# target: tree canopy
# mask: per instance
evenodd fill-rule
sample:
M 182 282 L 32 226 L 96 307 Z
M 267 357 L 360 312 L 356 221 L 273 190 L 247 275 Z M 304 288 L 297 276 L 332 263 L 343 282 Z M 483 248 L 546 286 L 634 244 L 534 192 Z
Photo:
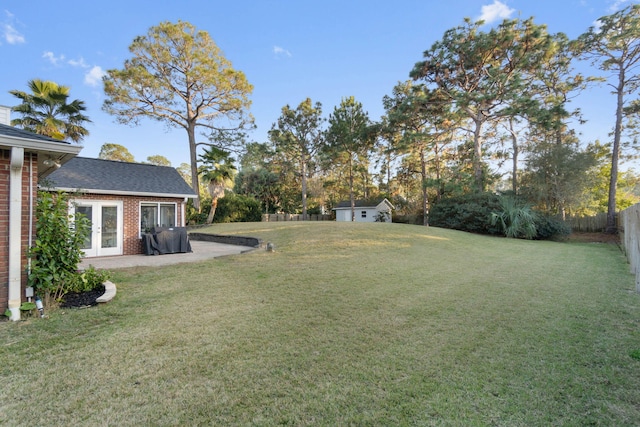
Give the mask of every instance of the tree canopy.
M 27 82 L 31 93 L 15 90 L 8 92 L 20 100 L 21 104 L 13 107 L 12 111 L 18 113 L 21 117 L 11 121 L 11 125 L 42 135 L 61 140 L 69 140 L 75 142 L 80 142 L 90 133 L 84 126 L 92 121 L 84 113 L 86 109 L 84 102 L 76 99 L 68 103 L 70 88 L 51 81 L 45 81 L 38 79 L 34 79 Z
M 198 30 L 188 22 L 179 21 L 175 23 L 165 22 L 150 28 L 145 35 L 136 37 L 129 48 L 132 57 L 126 60 L 122 69 L 109 69 L 104 79 L 104 88 L 107 98 L 102 106 L 105 111 L 116 116 L 118 123 L 137 124 L 142 117 L 163 122 L 166 126 L 184 129 L 187 133 L 190 158 L 192 186 L 197 193 L 199 187 L 197 150 L 199 145 L 218 145 L 224 149 L 230 148 L 222 146 L 237 141 L 238 134 L 252 126 L 254 120 L 248 112 L 251 103 L 249 97 L 253 89 L 242 71 L 235 70 L 206 31 Z M 201 129 L 206 141 L 196 141 L 196 129 Z M 198 199 L 195 206 L 199 210 L 200 204 Z
M 309 176 L 309 168 L 310 164 L 320 148 L 323 140 L 323 132 L 322 125 L 324 121 L 322 117 L 322 105 L 318 103 L 313 104 L 310 98 L 306 98 L 294 109 L 287 105 L 281 109 L 281 115 L 270 131 L 269 136 L 275 146 L 276 150 L 297 166 L 297 173 L 301 181 L 302 214 L 306 219 L 307 211 L 307 184 Z
M 237 171 L 236 167 L 233 165 L 233 161 L 230 157 L 230 153 L 212 146 L 211 148 L 205 150 L 201 156 L 202 162 L 202 166 L 198 169 L 211 197 L 211 208 L 207 220 L 207 224 L 212 224 L 219 198 L 224 197 L 226 188 L 232 186 L 233 179 Z
M 325 156 L 327 156 L 331 165 L 339 167 L 345 167 L 347 171 L 351 212 L 351 221 L 355 221 L 354 173 L 357 167 L 367 168 L 369 164 L 368 154 L 373 147 L 374 136 L 371 129 L 371 123 L 367 114 L 360 103 L 353 96 L 343 98 L 339 106 L 335 108 L 328 120 L 328 128 L 325 135 L 325 143 L 322 148 Z
M 630 103 L 630 97 L 636 95 L 637 90 L 640 86 L 640 76 L 637 71 L 640 61 L 640 5 L 635 4 L 627 7 L 610 15 L 599 18 L 597 26 L 593 26 L 576 40 L 575 46 L 584 59 L 588 59 L 601 70 L 610 73 L 607 80 L 612 92 L 616 97 L 615 122 L 613 129 L 613 143 L 611 157 L 611 165 L 607 212 L 607 231 L 616 232 L 615 220 L 618 171 L 625 116 L 625 109 Z
M 549 45 L 549 39 L 545 27 L 534 24 L 533 20 L 504 20 L 501 24 L 487 32 L 480 31 L 484 22 L 466 19 L 463 25 L 456 27 L 445 32 L 441 41 L 434 43 L 430 49 L 424 52 L 424 60 L 416 64 L 410 75 L 417 80 L 424 80 L 427 84 L 436 86 L 450 98 L 456 108 L 467 117 L 471 124 L 469 131 L 473 140 L 473 165 L 475 181 L 477 191 L 483 191 L 486 185 L 483 164 L 483 152 L 485 141 L 485 127 L 491 122 L 507 116 L 527 104 L 527 91 L 521 74 L 540 65 Z
M 171 166 L 171 161 L 164 156 L 160 155 L 153 155 L 147 157 L 147 162 L 154 165 L 161 166 Z
M 119 144 L 111 143 L 106 143 L 102 145 L 98 158 L 108 160 L 120 161 L 125 162 L 135 162 L 134 156 L 129 151 L 127 148 Z

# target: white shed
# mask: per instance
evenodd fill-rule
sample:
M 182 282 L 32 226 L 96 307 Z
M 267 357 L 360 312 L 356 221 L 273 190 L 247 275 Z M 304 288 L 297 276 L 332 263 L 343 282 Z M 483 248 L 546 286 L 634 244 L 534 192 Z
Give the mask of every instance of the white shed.
M 381 201 L 376 202 L 366 201 L 355 201 L 355 222 L 392 222 L 392 211 L 394 207 L 386 198 Z M 336 221 L 342 221 L 351 222 L 351 205 L 350 201 L 342 201 L 333 209 L 336 214 Z

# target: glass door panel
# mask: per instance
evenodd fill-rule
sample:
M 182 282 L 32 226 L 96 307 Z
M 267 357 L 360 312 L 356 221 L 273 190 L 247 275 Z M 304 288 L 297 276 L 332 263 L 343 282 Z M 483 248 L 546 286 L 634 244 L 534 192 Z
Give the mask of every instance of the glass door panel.
M 81 206 L 76 206 L 76 213 L 82 214 L 90 221 L 91 225 L 91 230 L 85 238 L 84 242 L 81 249 L 86 250 L 92 248 L 93 232 L 93 225 L 92 206 L 83 206 L 79 205 Z
M 113 248 L 117 247 L 118 239 L 118 210 L 116 206 L 102 206 L 101 212 L 102 226 L 101 248 Z
M 91 221 L 91 233 L 85 240 L 82 248 L 86 257 L 90 257 L 116 255 L 122 255 L 123 237 L 123 226 L 122 221 L 123 203 L 119 201 L 90 201 L 80 200 L 75 203 L 75 212 L 83 214 Z

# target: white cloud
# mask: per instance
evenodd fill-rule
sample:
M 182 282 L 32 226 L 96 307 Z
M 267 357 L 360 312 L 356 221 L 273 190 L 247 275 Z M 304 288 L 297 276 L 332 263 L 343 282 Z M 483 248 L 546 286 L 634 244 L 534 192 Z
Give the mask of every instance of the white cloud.
M 611 3 L 608 9 L 610 13 L 614 13 L 618 11 L 624 7 L 625 3 L 629 3 L 629 0 L 614 0 L 609 3 Z
M 75 67 L 87 68 L 90 66 L 85 62 L 84 58 L 80 57 L 80 59 L 76 60 L 70 60 L 69 59 L 68 64 Z
M 84 84 L 95 87 L 99 85 L 102 81 L 102 77 L 106 74 L 100 66 L 93 66 L 85 75 L 84 80 Z
M 592 27 L 593 27 L 595 32 L 598 33 L 600 32 L 603 24 L 602 21 L 598 20 L 597 20 L 592 23 Z
M 277 56 L 281 56 L 292 57 L 292 54 L 287 50 L 279 46 L 274 46 L 273 49 L 273 53 L 277 55 Z
M 42 57 L 48 60 L 49 60 L 49 62 L 55 66 L 59 65 L 60 62 L 64 61 L 65 57 L 64 55 L 59 55 L 61 56 L 56 57 L 54 53 L 49 51 L 44 51 Z
M 16 30 L 12 25 L 8 24 L 2 24 L 2 36 L 8 44 L 20 44 L 25 43 L 25 37 Z
M 510 18 L 515 11 L 515 9 L 510 8 L 504 3 L 498 0 L 494 0 L 493 4 L 482 6 L 481 11 L 481 15 L 476 19 L 484 21 L 487 25 L 499 19 L 506 19 Z
M 16 20 L 14 15 L 10 12 L 8 10 L 4 10 L 5 18 L 1 24 L 0 22 L 0 36 L 6 43 L 11 44 L 20 44 L 25 43 L 26 39 L 15 27 Z

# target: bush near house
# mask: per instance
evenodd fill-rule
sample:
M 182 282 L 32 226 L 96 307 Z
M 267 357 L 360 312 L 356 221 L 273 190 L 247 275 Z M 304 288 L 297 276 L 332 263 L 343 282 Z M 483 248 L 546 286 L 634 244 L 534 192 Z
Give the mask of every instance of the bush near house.
M 28 284 L 34 288 L 35 293 L 44 299 L 45 305 L 49 305 L 55 301 L 59 301 L 66 293 L 81 288 L 86 288 L 89 284 L 87 277 L 78 272 L 77 268 L 83 254 L 81 249 L 90 231 L 90 221 L 82 215 L 78 214 L 74 216 L 69 215 L 68 200 L 63 192 L 53 193 L 42 191 L 38 193 L 38 199 L 36 211 L 36 239 L 29 251 L 31 262 L 30 270 L 28 276 Z M 89 277 L 96 276 L 91 273 Z

